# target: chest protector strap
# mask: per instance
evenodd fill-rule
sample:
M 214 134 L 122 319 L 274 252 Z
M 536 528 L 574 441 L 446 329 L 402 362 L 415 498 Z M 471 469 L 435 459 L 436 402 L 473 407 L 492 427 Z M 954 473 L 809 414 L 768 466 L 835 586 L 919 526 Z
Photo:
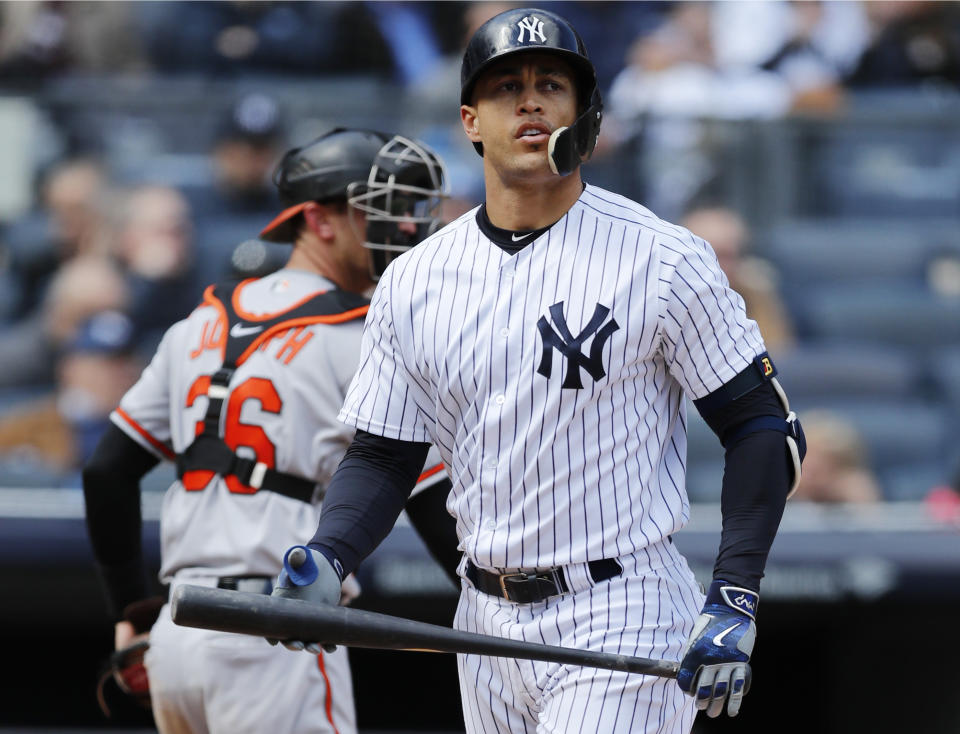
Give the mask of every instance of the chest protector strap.
M 230 382 L 237 368 L 268 339 L 285 330 L 317 323 L 340 323 L 365 317 L 369 301 L 358 295 L 338 290 L 320 292 L 285 311 L 265 317 L 244 318 L 237 313 L 235 301 L 240 289 L 249 281 L 220 284 L 208 287 L 203 300 L 220 311 L 224 337 L 222 366 L 211 378 L 207 393 L 208 403 L 201 431 L 194 440 L 176 459 L 178 477 L 182 479 L 185 473 L 193 471 L 211 471 L 223 477 L 231 475 L 255 491 L 267 490 L 305 502 L 312 502 L 316 482 L 290 473 L 280 472 L 255 459 L 238 456 L 224 441 L 220 433 L 221 415 L 224 403 L 230 396 Z

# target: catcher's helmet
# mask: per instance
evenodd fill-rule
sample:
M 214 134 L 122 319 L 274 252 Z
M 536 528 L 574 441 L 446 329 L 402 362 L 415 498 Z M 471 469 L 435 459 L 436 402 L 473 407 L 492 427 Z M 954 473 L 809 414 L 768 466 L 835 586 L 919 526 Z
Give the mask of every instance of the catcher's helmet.
M 470 105 L 476 80 L 490 65 L 509 55 L 532 52 L 557 54 L 571 64 L 575 70 L 580 111 L 578 118 L 569 128 L 558 128 L 551 136 L 548 148 L 548 159 L 554 172 L 563 175 L 569 174 L 582 162 L 590 158 L 597 141 L 602 117 L 602 103 L 595 70 L 580 36 L 567 20 L 554 13 L 536 8 L 520 8 L 506 11 L 495 16 L 482 25 L 471 38 L 465 51 L 461 68 L 461 105 Z M 482 145 L 475 142 L 474 147 L 482 156 Z
M 377 279 L 396 252 L 408 249 L 439 227 L 438 208 L 446 192 L 446 175 L 440 158 L 423 144 L 400 136 L 393 136 L 375 131 L 337 128 L 304 146 L 290 150 L 283 157 L 274 174 L 274 181 L 287 208 L 261 231 L 261 239 L 278 242 L 293 242 L 298 235 L 302 210 L 310 203 L 342 202 L 365 215 L 366 230 L 356 232 L 371 251 L 371 275 Z M 358 223 L 351 217 L 351 225 L 357 227 Z
M 298 234 L 302 209 L 310 202 L 322 202 L 346 201 L 348 187 L 352 182 L 365 180 L 381 147 L 389 140 L 390 136 L 376 131 L 349 129 L 338 127 L 303 146 L 289 150 L 282 158 L 274 173 L 273 180 L 284 204 L 288 207 L 262 230 L 260 239 L 277 242 L 293 242 Z

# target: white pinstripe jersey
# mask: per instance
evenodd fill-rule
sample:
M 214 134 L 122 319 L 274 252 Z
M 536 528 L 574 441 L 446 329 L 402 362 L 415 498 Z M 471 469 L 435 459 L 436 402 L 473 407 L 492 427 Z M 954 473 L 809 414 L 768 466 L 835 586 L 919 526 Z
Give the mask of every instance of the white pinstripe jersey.
M 731 289 L 709 245 L 683 228 L 664 222 L 631 199 L 588 185 L 578 200 L 560 220 L 517 254 L 510 255 L 488 240 L 478 228 L 474 209 L 396 260 L 380 280 L 367 318 L 359 370 L 348 393 L 340 419 L 370 432 L 401 440 L 434 442 L 450 470 L 454 486 L 448 501 L 466 555 L 480 567 L 505 569 L 547 567 L 635 553 L 682 528 L 690 515 L 685 489 L 686 423 L 683 392 L 695 400 L 711 392 L 743 370 L 765 348 L 756 323 L 746 317 L 742 298 Z
M 321 488 L 328 483 L 355 432 L 335 418 L 359 360 L 363 312 L 346 319 L 328 318 L 323 322 L 296 325 L 264 341 L 237 369 L 230 382 L 231 395 L 222 407 L 221 434 L 240 456 L 255 456 L 277 470 L 316 480 Z M 166 580 L 185 568 L 188 573 L 224 575 L 276 575 L 292 539 L 304 543 L 312 537 L 318 522 L 318 507 L 268 491 L 253 492 L 232 476 L 225 480 L 215 475 L 210 479 L 176 481 L 165 494 L 161 519 L 162 577 Z M 204 383 L 222 364 L 221 340 L 226 321 L 218 309 L 206 302 L 168 330 L 150 364 L 111 416 L 114 423 L 142 446 L 162 459 L 172 459 L 192 442 L 206 411 L 207 401 Z M 289 309 L 318 292 L 337 287 L 323 277 L 304 271 L 285 269 L 243 285 L 234 299 L 235 310 L 256 328 L 256 321 Z M 440 473 L 417 486 L 421 488 L 444 476 Z

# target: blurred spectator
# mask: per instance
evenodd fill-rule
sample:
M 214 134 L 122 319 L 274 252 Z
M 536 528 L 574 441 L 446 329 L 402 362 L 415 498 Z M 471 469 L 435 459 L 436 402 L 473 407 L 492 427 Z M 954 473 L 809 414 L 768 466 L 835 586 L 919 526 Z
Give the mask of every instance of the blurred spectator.
M 169 187 L 147 185 L 133 190 L 120 205 L 114 253 L 128 282 L 131 293 L 130 314 L 139 337 L 138 348 L 147 352 L 155 348 L 161 335 L 171 324 L 187 315 L 196 306 L 200 285 L 196 280 L 192 221 L 187 201 L 177 190 Z
M 613 124 L 605 135 L 615 134 L 621 140 L 636 136 L 643 142 L 639 165 L 645 187 L 644 200 L 660 217 L 678 217 L 705 184 L 721 173 L 709 147 L 717 141 L 703 120 L 776 119 L 797 110 L 835 110 L 841 100 L 839 80 L 858 55 L 866 40 L 866 26 L 859 3 L 793 3 L 780 0 L 773 2 L 688 2 L 673 4 L 663 24 L 653 32 L 637 39 L 628 56 L 628 63 L 613 82 L 608 99 L 608 116 Z
M 0 419 L 0 452 L 9 461 L 12 457 L 34 462 L 64 477 L 69 485 L 79 486 L 79 469 L 92 452 L 109 422 L 109 412 L 115 408 L 123 394 L 136 380 L 142 364 L 132 353 L 133 323 L 119 311 L 106 311 L 95 314 L 82 323 L 64 346 L 56 364 L 56 389 L 53 395 L 19 407 Z
M 786 86 L 776 74 L 743 64 L 721 66 L 716 54 L 712 19 L 715 10 L 709 3 L 685 2 L 673 6 L 664 23 L 654 32 L 639 38 L 629 52 L 627 66 L 614 80 L 609 96 L 612 115 L 616 119 L 633 118 L 646 114 L 738 119 L 756 117 L 766 118 L 782 115 L 789 107 L 790 95 Z
M 733 210 L 721 207 L 704 207 L 691 210 L 682 221 L 682 225 L 698 236 L 708 241 L 716 253 L 719 263 L 731 285 L 745 300 L 747 315 L 758 323 L 766 345 L 774 356 L 788 349 L 794 342 L 794 330 L 787 310 L 778 293 L 778 275 L 770 263 L 747 254 L 750 235 L 746 222 Z
M 27 229 L 27 236 L 36 240 L 11 243 L 7 249 L 6 260 L 8 287 L 15 291 L 12 297 L 8 318 L 15 320 L 24 318 L 37 309 L 52 277 L 62 263 L 78 254 L 104 251 L 106 239 L 104 208 L 108 182 L 103 168 L 95 160 L 79 158 L 60 163 L 51 170 L 41 188 L 42 209 L 48 220 L 44 229 Z
M 304 75 L 320 73 L 389 73 L 392 67 L 389 50 L 363 3 L 230 1 L 226 2 L 155 2 L 134 4 L 151 61 L 157 70 L 170 73 L 195 72 L 237 77 L 257 73 Z
M 766 6 L 769 12 L 781 11 L 783 18 L 777 25 L 781 33 L 773 33 L 771 37 L 779 39 L 779 47 L 760 64 L 760 68 L 777 73 L 787 84 L 792 94 L 791 110 L 822 113 L 836 111 L 843 102 L 842 81 L 852 70 L 868 41 L 868 23 L 862 2 L 827 2 L 808 0 L 800 2 L 794 0 L 786 4 L 772 2 Z M 725 18 L 717 18 L 719 27 L 729 29 L 732 24 Z M 744 24 L 750 24 L 755 33 L 755 14 L 743 19 Z M 752 3 L 737 4 L 738 9 Z M 729 14 L 730 3 L 725 6 Z M 739 15 L 747 15 L 741 10 Z
M 283 123 L 279 103 L 272 97 L 262 93 L 252 93 L 239 98 L 230 108 L 221 122 L 211 154 L 214 176 L 213 187 L 190 196 L 190 205 L 197 217 L 260 214 L 268 221 L 272 213 L 278 210 L 280 203 L 270 177 L 283 145 Z
M 874 38 L 847 81 L 850 87 L 857 88 L 907 87 L 923 83 L 960 87 L 960 10 L 956 2 L 926 2 L 911 0 L 907 1 L 875 2 L 864 3 L 874 30 Z
M 9 86 L 32 87 L 39 85 L 50 75 L 69 72 L 92 73 L 141 71 L 145 68 L 145 57 L 130 14 L 130 4 L 121 2 L 33 2 L 0 2 L 0 84 Z
M 0 387 L 53 384 L 56 356 L 62 347 L 74 338 L 80 324 L 96 313 L 105 310 L 126 310 L 131 293 L 122 275 L 110 261 L 100 255 L 78 255 L 64 264 L 52 279 L 41 306 L 33 316 L 0 333 Z
M 868 503 L 883 499 L 878 484 L 869 467 L 865 443 L 855 427 L 843 418 L 831 412 L 815 410 L 803 413 L 802 420 L 807 442 L 807 452 L 798 489 L 793 499 L 797 501 L 807 501 L 825 503 Z

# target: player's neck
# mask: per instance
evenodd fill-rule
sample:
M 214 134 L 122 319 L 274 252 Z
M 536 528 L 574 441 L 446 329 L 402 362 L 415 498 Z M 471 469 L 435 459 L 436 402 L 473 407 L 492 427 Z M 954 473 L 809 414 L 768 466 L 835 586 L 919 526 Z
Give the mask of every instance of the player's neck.
M 366 293 L 372 288 L 373 283 L 367 274 L 356 272 L 344 267 L 328 256 L 326 250 L 319 248 L 299 245 L 294 247 L 285 267 L 292 269 L 313 273 L 321 276 L 334 283 L 341 290 L 362 294 Z
M 547 226 L 560 219 L 578 200 L 584 188 L 579 169 L 565 177 L 553 176 L 549 179 L 527 182 L 509 181 L 490 170 L 486 171 L 486 212 L 492 224 L 505 230 L 534 230 Z

